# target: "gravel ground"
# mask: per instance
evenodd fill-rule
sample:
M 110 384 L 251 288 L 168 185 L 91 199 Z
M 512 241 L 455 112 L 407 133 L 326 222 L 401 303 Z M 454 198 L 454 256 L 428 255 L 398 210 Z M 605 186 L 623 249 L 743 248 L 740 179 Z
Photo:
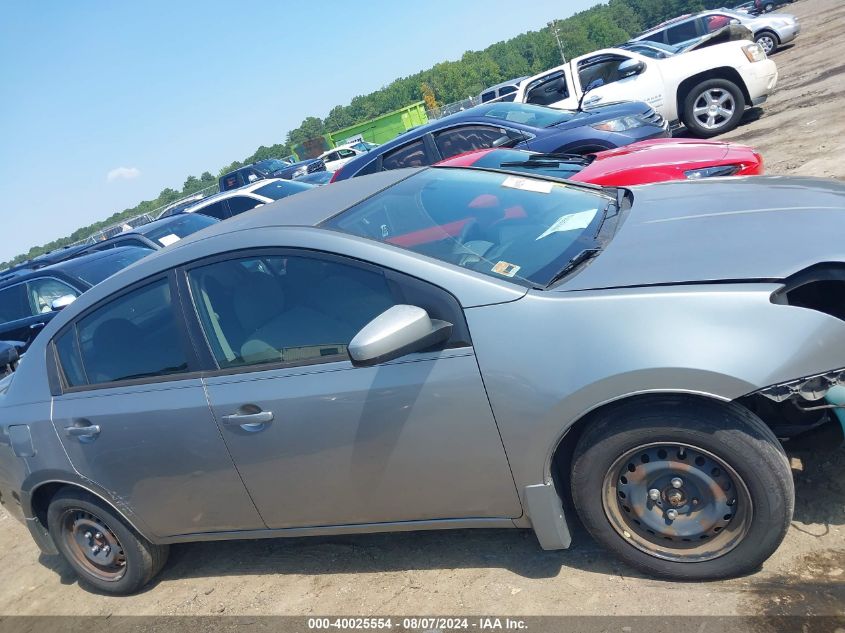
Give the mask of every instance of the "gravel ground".
M 531 532 L 520 530 L 480 530 L 190 544 L 172 547 L 170 562 L 156 582 L 139 595 L 121 599 L 83 592 L 63 562 L 40 555 L 25 528 L 0 510 L 0 614 L 61 615 L 216 615 L 322 614 L 471 615 L 764 615 L 845 614 L 845 450 L 792 457 L 798 498 L 794 522 L 783 545 L 758 573 L 731 581 L 691 584 L 661 582 L 643 577 L 605 553 L 576 527 L 574 548 L 561 552 L 542 552 Z M 789 10 L 800 18 L 804 29 L 796 45 L 774 54 L 781 73 L 779 88 L 764 107 L 748 114 L 742 126 L 724 138 L 754 145 L 762 151 L 770 174 L 796 174 L 845 178 L 845 119 L 842 115 L 845 62 L 845 4 L 838 0 L 799 0 Z

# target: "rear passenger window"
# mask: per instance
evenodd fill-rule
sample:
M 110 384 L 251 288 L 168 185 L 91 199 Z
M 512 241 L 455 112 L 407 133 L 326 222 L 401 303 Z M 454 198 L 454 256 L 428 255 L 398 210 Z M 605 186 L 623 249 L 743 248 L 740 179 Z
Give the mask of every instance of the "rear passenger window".
M 228 212 L 222 201 L 220 201 L 209 205 L 198 210 L 196 212 L 212 217 L 223 220 L 229 217 Z
M 56 347 L 67 384 L 72 387 L 165 376 L 186 372 L 188 365 L 172 304 L 169 281 L 163 279 L 145 287 L 131 292 L 97 309 L 73 325 L 56 340 Z
M 259 200 L 244 196 L 236 196 L 228 200 L 229 208 L 231 215 L 236 215 L 252 209 L 261 204 L 262 204 Z
M 19 284 L 0 290 L 0 323 L 5 323 L 33 316 L 32 308 L 27 297 L 26 288 L 24 284 Z
M 685 42 L 698 37 L 697 24 L 697 20 L 689 20 L 676 26 L 670 27 L 667 31 L 667 39 L 669 44 L 677 44 L 683 42 Z
M 425 150 L 423 140 L 420 139 L 396 149 L 384 155 L 382 164 L 383 170 L 389 170 L 407 167 L 417 167 L 429 164 Z
M 228 260 L 192 269 L 189 274 L 192 295 L 201 324 L 220 367 L 225 368 L 272 363 L 307 363 L 338 360 L 347 357 L 347 345 L 360 329 L 379 314 L 396 303 L 385 276 L 379 271 L 329 260 L 297 256 L 253 256 Z

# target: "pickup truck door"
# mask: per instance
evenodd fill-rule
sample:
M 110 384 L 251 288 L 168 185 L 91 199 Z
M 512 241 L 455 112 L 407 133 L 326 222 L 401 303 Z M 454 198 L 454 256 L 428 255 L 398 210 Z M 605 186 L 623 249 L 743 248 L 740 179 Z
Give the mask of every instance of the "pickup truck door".
M 530 82 L 526 87 L 523 95 L 522 102 L 537 105 L 565 109 L 577 109 L 579 94 L 573 84 L 572 74 L 569 65 L 564 65 L 551 70 Z
M 576 89 L 579 94 L 593 85 L 582 102 L 584 106 L 596 105 L 621 101 L 642 101 L 647 103 L 662 115 L 667 117 L 664 83 L 658 60 L 653 59 L 631 52 L 609 52 L 587 55 L 573 60 L 572 64 L 577 70 Z M 642 69 L 634 74 L 628 74 L 624 68 L 638 62 L 642 63 Z

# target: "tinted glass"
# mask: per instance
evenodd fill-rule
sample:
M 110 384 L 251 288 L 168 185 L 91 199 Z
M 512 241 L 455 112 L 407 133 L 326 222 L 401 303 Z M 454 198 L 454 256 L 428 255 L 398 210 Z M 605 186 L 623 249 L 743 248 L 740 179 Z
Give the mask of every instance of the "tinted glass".
M 263 203 L 259 200 L 244 196 L 237 196 L 227 200 L 230 212 L 234 216 L 254 208 Z
M 330 181 L 334 174 L 334 171 L 322 171 L 318 172 L 315 172 L 301 176 L 295 179 L 298 182 L 302 182 L 310 184 L 321 185 L 326 184 Z
M 570 162 L 562 159 L 559 163 L 549 159 L 544 159 L 539 155 L 521 150 L 507 149 L 497 149 L 478 158 L 472 163 L 472 167 L 504 168 L 516 171 L 523 171 L 530 175 L 541 176 L 545 175 L 557 178 L 568 178 L 578 173 L 592 161 L 588 158 L 572 158 Z
M 291 363 L 336 360 L 346 356 L 347 345 L 362 327 L 395 302 L 384 276 L 380 273 L 348 264 L 305 257 L 253 256 L 211 264 L 191 270 L 189 274 L 192 294 L 202 326 L 220 367 L 224 368 L 267 363 Z
M 531 285 L 546 285 L 587 242 L 591 248 L 605 212 L 614 201 L 609 195 L 550 181 L 477 170 L 434 168 L 416 174 L 356 205 L 325 223 L 328 227 L 408 249 L 456 265 L 502 279 L 512 278 Z
M 383 170 L 388 170 L 407 167 L 417 167 L 429 164 L 430 162 L 426 155 L 422 138 L 385 154 L 382 163 Z
M 4 323 L 21 319 L 33 316 L 33 310 L 28 299 L 25 284 L 20 284 L 9 287 L 0 290 L 0 323 Z
M 619 65 L 624 61 L 631 58 L 615 55 L 602 55 L 579 62 L 579 78 L 582 88 L 585 89 L 590 86 L 596 87 L 617 81 L 621 78 L 619 72 Z
M 356 152 L 350 149 L 340 149 L 336 152 L 340 158 L 353 158 L 357 155 Z
M 200 213 L 190 213 L 188 214 L 179 214 L 173 217 L 173 219 L 165 223 L 160 224 L 156 223 L 156 226 L 150 229 L 142 229 L 143 234 L 149 239 L 163 247 L 169 245 L 202 229 L 215 224 L 219 221 L 214 218 Z
M 675 44 L 697 38 L 698 36 L 696 20 L 689 20 L 676 26 L 670 27 L 667 31 L 667 40 L 669 44 Z
M 226 208 L 222 201 L 214 203 L 196 210 L 196 212 L 221 220 L 225 219 L 229 216 Z
M 534 127 L 547 127 L 568 121 L 578 113 L 573 111 L 553 109 L 536 105 L 498 102 L 486 112 L 485 116 L 528 125 Z
M 31 303 L 34 308 L 35 312 L 40 314 L 52 312 L 52 302 L 61 297 L 67 295 L 76 297 L 80 294 L 75 289 L 63 282 L 52 278 L 43 278 L 30 281 L 27 284 L 27 290 L 29 294 Z
M 568 88 L 566 82 L 566 78 L 564 72 L 555 72 L 531 83 L 527 88 L 526 93 L 526 103 L 545 106 L 561 101 L 569 96 Z
M 79 351 L 75 327 L 71 327 L 62 335 L 56 339 L 55 344 L 61 367 L 65 376 L 65 381 L 69 387 L 74 387 L 88 384 L 82 364 L 81 356 Z
M 127 294 L 98 309 L 78 322 L 77 327 L 82 363 L 89 384 L 97 384 L 132 379 L 171 375 L 187 371 L 187 363 L 172 307 L 169 282 L 162 280 Z M 66 376 L 74 371 L 71 358 L 61 357 Z
M 435 142 L 442 157 L 444 159 L 469 151 L 488 148 L 503 144 L 510 140 L 506 129 L 498 127 L 491 127 L 476 125 L 468 125 L 442 131 L 435 134 Z
M 80 259 L 62 267 L 65 272 L 93 286 L 148 255 L 153 251 L 147 248 L 122 247 L 113 249 L 97 259 Z
M 263 186 L 255 190 L 254 193 L 274 200 L 278 200 L 291 195 L 312 189 L 314 186 L 303 182 L 295 182 L 287 180 L 280 180 Z

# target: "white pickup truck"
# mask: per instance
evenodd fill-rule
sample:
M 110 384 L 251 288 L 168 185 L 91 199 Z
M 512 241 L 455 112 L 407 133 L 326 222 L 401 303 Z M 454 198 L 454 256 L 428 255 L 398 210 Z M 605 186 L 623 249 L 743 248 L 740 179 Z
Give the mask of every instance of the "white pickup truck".
M 758 44 L 740 38 L 680 53 L 663 52 L 658 58 L 622 48 L 608 48 L 588 54 L 522 81 L 514 101 L 567 109 L 575 109 L 601 103 L 630 100 L 645 101 L 672 124 L 683 123 L 692 134 L 706 139 L 737 127 L 746 107 L 762 104 L 773 89 L 778 79 L 777 67 Z

